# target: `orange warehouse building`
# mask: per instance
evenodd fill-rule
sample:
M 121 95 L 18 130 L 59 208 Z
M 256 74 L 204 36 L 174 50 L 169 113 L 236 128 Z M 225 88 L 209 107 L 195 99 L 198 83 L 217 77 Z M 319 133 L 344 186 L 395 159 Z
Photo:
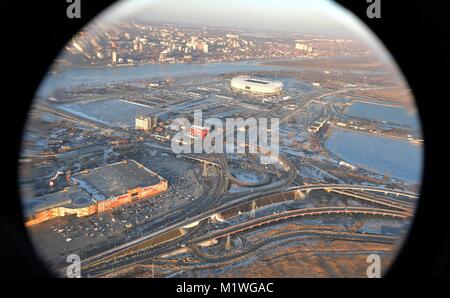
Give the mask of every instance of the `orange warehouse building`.
M 168 182 L 157 174 L 148 169 L 134 160 L 124 160 L 124 161 L 85 171 L 75 174 L 71 177 L 73 184 L 65 190 L 28 200 L 24 201 L 25 217 L 25 225 L 29 226 L 49 220 L 53 218 L 74 215 L 78 217 L 87 216 L 116 208 L 124 204 L 139 200 L 145 199 L 163 192 L 167 190 L 168 186 Z

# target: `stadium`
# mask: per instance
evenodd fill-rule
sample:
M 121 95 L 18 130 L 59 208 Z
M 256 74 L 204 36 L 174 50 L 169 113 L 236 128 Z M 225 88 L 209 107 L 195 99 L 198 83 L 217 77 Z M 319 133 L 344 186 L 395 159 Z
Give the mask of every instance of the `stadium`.
M 231 81 L 231 89 L 237 91 L 243 91 L 258 94 L 277 94 L 282 92 L 283 88 L 283 83 L 280 81 L 263 78 L 258 77 L 244 76 L 236 76 Z

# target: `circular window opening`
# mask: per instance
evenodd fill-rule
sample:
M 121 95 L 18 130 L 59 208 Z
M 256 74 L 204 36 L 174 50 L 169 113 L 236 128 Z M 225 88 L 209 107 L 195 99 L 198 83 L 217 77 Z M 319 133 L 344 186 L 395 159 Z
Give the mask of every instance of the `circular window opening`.
M 423 145 L 420 122 L 411 89 L 387 50 L 364 25 L 349 12 L 331 1 L 200 1 L 129 1 L 113 5 L 79 32 L 61 51 L 36 93 L 23 137 L 19 180 L 25 223 L 38 253 L 56 274 L 66 276 L 67 266 L 75 260 L 81 260 L 79 275 L 86 277 L 122 277 L 372 277 L 384 274 L 395 259 L 413 219 L 421 183 Z

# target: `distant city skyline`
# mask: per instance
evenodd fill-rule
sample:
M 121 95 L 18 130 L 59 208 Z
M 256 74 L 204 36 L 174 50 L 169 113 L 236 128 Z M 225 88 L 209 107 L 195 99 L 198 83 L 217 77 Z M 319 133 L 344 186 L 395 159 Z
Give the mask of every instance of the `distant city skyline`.
M 224 27 L 257 30 L 295 32 L 301 34 L 310 34 L 321 35 L 325 37 L 361 38 L 364 32 L 360 28 L 360 21 L 355 18 L 333 1 L 325 0 L 286 0 L 282 1 L 268 0 L 229 0 L 225 1 L 215 0 L 190 0 L 186 1 L 170 0 L 122 0 L 112 6 L 101 15 L 101 21 L 114 21 L 131 19 L 142 22 L 161 22 Z
M 106 23 L 130 20 L 145 23 L 161 23 L 185 25 L 218 27 L 254 31 L 295 33 L 302 35 L 316 35 L 326 38 L 338 38 L 358 40 L 370 47 L 379 58 L 391 64 L 393 60 L 386 48 L 381 44 L 375 34 L 354 14 L 332 0 L 285 0 L 281 1 L 271 0 L 141 0 L 122 0 L 106 9 L 95 21 Z

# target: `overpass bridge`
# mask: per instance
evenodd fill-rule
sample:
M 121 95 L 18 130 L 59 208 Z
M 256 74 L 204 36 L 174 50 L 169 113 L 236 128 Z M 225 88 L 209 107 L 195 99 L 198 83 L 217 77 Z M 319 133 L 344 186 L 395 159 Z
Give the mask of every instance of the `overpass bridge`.
M 84 268 L 88 268 L 95 264 L 102 263 L 104 259 L 110 259 L 109 255 L 120 255 L 128 253 L 135 250 L 134 247 L 142 249 L 141 243 L 175 229 L 178 229 L 187 226 L 196 222 L 200 222 L 235 207 L 269 195 L 280 193 L 280 194 L 293 191 L 302 191 L 323 190 L 327 191 L 340 190 L 352 190 L 369 191 L 388 194 L 402 195 L 411 198 L 417 198 L 416 194 L 411 193 L 399 190 L 387 189 L 361 185 L 331 184 L 310 184 L 312 185 L 292 186 L 283 189 L 271 190 L 264 192 L 252 193 L 226 203 L 221 206 L 207 210 L 199 214 L 164 227 L 154 232 L 139 238 L 133 240 L 91 257 L 82 262 Z M 276 216 L 264 218 L 259 218 L 253 223 L 256 227 L 259 224 L 267 224 L 271 222 L 275 222 L 277 218 L 289 218 L 310 215 L 339 214 L 352 214 L 375 215 L 388 216 L 405 219 L 412 216 L 411 210 L 394 210 L 378 208 L 358 207 L 319 207 L 317 208 L 308 208 L 288 211 L 291 213 L 276 214 Z M 236 225 L 237 229 L 242 226 Z
M 205 164 L 217 167 L 221 169 L 225 174 L 226 176 L 233 184 L 244 187 L 256 187 L 266 185 L 271 179 L 263 179 L 262 181 L 254 182 L 242 181 L 235 177 L 230 171 L 228 165 L 228 161 L 227 157 L 223 154 L 212 155 L 212 158 L 207 158 L 202 156 L 190 154 L 178 154 L 177 157 L 196 161 Z M 295 179 L 296 171 L 296 167 L 286 158 L 280 155 L 279 158 L 280 162 L 288 167 L 289 175 L 287 180 L 291 182 Z
M 372 186 L 359 185 L 353 184 L 307 184 L 309 185 L 295 186 L 288 187 L 282 190 L 284 191 L 297 190 L 310 190 L 308 191 L 315 190 L 324 190 L 329 192 L 335 190 L 350 190 L 369 191 L 373 192 L 382 193 L 386 195 L 389 194 L 393 194 L 397 196 L 402 196 L 407 197 L 413 199 L 417 199 L 418 195 L 417 194 L 401 190 L 391 189 Z
M 211 234 L 205 236 L 203 240 L 213 239 L 215 240 L 248 230 L 256 228 L 283 220 L 299 217 L 309 216 L 345 214 L 354 215 L 359 214 L 369 216 L 388 216 L 394 218 L 406 219 L 412 216 L 412 214 L 401 211 L 388 210 L 379 208 L 357 207 L 318 207 L 314 208 L 305 208 L 286 211 L 258 218 L 216 231 Z M 201 236 L 198 240 L 202 240 Z
M 260 182 L 255 182 L 241 181 L 231 174 L 228 167 L 226 158 L 219 158 L 218 160 L 203 158 L 194 155 L 182 154 L 178 154 L 177 157 L 196 161 L 201 163 L 204 164 L 216 167 L 222 170 L 229 181 L 230 181 L 234 184 L 239 185 L 237 186 L 249 187 L 253 186 L 254 187 L 266 184 L 268 182 L 268 178 Z
M 187 245 L 199 244 L 208 241 L 216 241 L 232 235 L 282 221 L 298 217 L 328 215 L 348 215 L 379 216 L 406 219 L 413 215 L 399 211 L 387 210 L 378 208 L 356 207 L 318 207 L 316 208 L 305 208 L 286 211 L 266 216 L 243 222 L 233 226 L 214 231 L 187 241 Z M 93 267 L 94 271 L 101 269 L 108 265 L 108 261 L 128 262 L 134 263 L 131 258 L 135 257 L 139 258 L 147 254 L 146 249 L 156 247 L 153 245 L 146 247 L 141 245 L 139 249 L 131 250 L 102 259 L 88 265 L 85 269 L 89 269 Z M 358 233 L 347 233 L 339 231 L 337 232 L 328 232 L 328 237 L 339 239 L 342 234 L 349 236 L 353 234 L 353 238 L 374 237 L 391 239 L 391 241 L 395 240 L 388 236 Z M 156 255 L 169 252 L 179 247 L 175 244 L 165 248 L 161 251 L 156 251 Z M 323 232 L 321 233 L 306 231 L 301 231 L 306 235 L 310 234 L 313 235 L 323 236 Z M 178 239 L 176 236 L 173 240 Z M 126 266 L 128 264 L 121 264 Z
M 401 200 L 395 200 L 391 198 L 387 199 L 377 195 L 369 194 L 363 191 L 346 190 L 338 189 L 333 189 L 332 192 L 355 198 L 361 200 L 369 202 L 369 203 L 382 205 L 387 207 L 401 210 L 410 211 L 415 208 L 415 204 L 411 202 L 399 201 Z

